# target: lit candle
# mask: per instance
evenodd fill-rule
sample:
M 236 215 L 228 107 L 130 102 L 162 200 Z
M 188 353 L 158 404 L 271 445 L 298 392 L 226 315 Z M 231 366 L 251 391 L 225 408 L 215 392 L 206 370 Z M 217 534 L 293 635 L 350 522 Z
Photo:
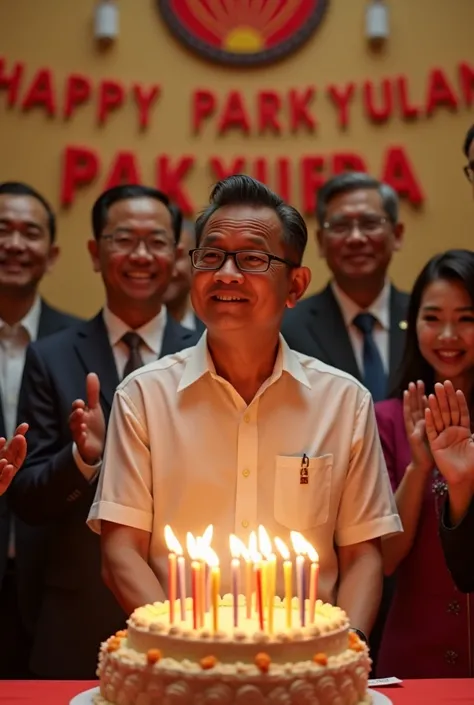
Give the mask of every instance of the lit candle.
M 176 598 L 176 563 L 177 561 L 178 573 L 179 601 L 181 622 L 186 621 L 186 587 L 185 562 L 183 554 L 183 550 L 171 527 L 167 525 L 165 528 L 165 539 L 168 550 L 172 552 L 168 558 L 169 567 L 168 578 L 168 590 L 170 602 L 170 623 L 174 623 L 174 601 Z M 174 554 L 174 560 L 170 557 Z
M 262 596 L 264 609 L 266 609 L 268 604 L 268 560 L 267 556 L 271 553 L 271 542 L 270 545 L 270 551 L 263 550 L 268 548 L 269 537 L 264 528 L 261 524 L 258 528 L 258 533 L 259 553 L 264 557 L 261 564 L 262 582 Z
M 310 577 L 309 600 L 309 621 L 312 625 L 315 620 L 315 609 L 317 597 L 319 573 L 319 558 L 318 554 L 311 544 L 307 543 L 307 554 L 310 561 Z
M 169 618 L 170 624 L 173 624 L 175 620 L 175 608 L 177 585 L 177 566 L 176 545 L 177 541 L 170 526 L 166 524 L 164 532 L 166 543 L 169 551 L 168 558 L 168 588 L 169 610 Z
M 256 586 L 256 604 L 260 628 L 261 631 L 264 631 L 264 610 L 263 603 L 262 580 L 262 570 L 261 559 L 260 555 L 256 555 L 254 561 L 255 578 Z
M 307 548 L 307 543 L 303 536 L 298 532 L 291 531 L 290 534 L 294 550 L 297 554 L 296 561 L 296 578 L 298 603 L 300 614 L 300 623 L 303 628 L 305 625 L 305 555 Z
M 211 584 L 211 598 L 212 620 L 214 634 L 218 631 L 219 625 L 219 603 L 220 581 L 220 572 L 219 561 L 217 556 L 213 549 L 208 548 L 206 554 L 206 561 L 210 568 Z
M 197 537 L 196 541 L 198 556 L 201 563 L 201 568 L 200 577 L 201 581 L 200 592 L 199 617 L 199 623 L 202 628 L 204 625 L 204 614 L 210 611 L 210 568 L 204 557 L 211 543 L 213 535 L 213 526 L 211 523 L 206 529 L 201 537 Z
M 268 630 L 271 635 L 273 633 L 274 613 L 274 608 L 276 581 L 276 558 L 272 551 L 272 546 L 271 541 L 266 531 L 263 526 L 259 526 L 259 537 L 260 551 L 265 559 L 266 586 L 264 592 L 264 599 L 265 597 L 264 607 L 267 611 L 268 617 Z
M 246 615 L 247 619 L 251 619 L 252 615 L 252 607 L 255 583 L 255 574 L 252 557 L 258 554 L 257 543 L 257 538 L 255 532 L 252 531 L 249 538 L 248 558 L 246 564 Z M 257 613 L 257 606 L 255 603 L 255 613 Z
M 290 553 L 287 547 L 282 540 L 277 537 L 274 540 L 278 550 L 283 560 L 284 587 L 285 599 L 286 629 L 290 629 L 292 625 L 292 563 L 290 559 Z
M 191 533 L 187 532 L 187 549 L 192 562 L 191 563 L 191 576 L 192 600 L 193 622 L 193 627 L 196 631 L 200 625 L 199 615 L 200 595 L 200 579 L 201 565 L 197 557 L 197 552 L 196 541 Z
M 245 547 L 240 540 L 235 535 L 231 535 L 229 539 L 230 547 L 230 551 L 232 556 L 231 567 L 231 578 L 233 602 L 233 620 L 234 628 L 238 628 L 238 600 L 240 580 L 240 556 L 245 553 Z

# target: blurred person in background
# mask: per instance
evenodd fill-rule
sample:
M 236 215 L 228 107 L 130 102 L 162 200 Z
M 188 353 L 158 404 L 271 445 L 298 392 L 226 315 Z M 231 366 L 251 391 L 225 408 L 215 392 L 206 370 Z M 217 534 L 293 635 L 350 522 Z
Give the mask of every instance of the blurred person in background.
M 377 676 L 396 676 L 402 679 L 467 677 L 471 675 L 470 635 L 474 634 L 474 617 L 467 598 L 459 593 L 446 566 L 438 535 L 438 528 L 448 489 L 441 471 L 442 455 L 428 440 L 425 418 L 427 399 L 435 390 L 435 385 L 448 380 L 455 389 L 462 391 L 471 410 L 473 406 L 474 362 L 474 253 L 466 250 L 451 250 L 431 258 L 416 280 L 409 304 L 407 340 L 398 382 L 391 399 L 376 404 L 376 416 L 384 454 L 404 532 L 382 540 L 384 571 L 389 575 L 396 573 L 396 586 L 379 653 Z
M 12 438 L 18 422 L 18 399 L 26 352 L 28 344 L 76 324 L 80 320 L 49 305 L 39 294 L 39 287 L 43 277 L 52 271 L 60 253 L 56 238 L 56 218 L 51 206 L 40 193 L 27 184 L 18 182 L 0 182 L 0 436 Z M 27 598 L 27 590 L 34 591 L 41 565 L 42 531 L 27 526 L 9 511 L 6 491 L 0 499 L 0 618 L 5 636 L 0 647 L 0 677 L 13 678 L 22 676 L 27 657 L 30 627 L 30 604 Z M 38 555 L 34 565 L 27 557 L 33 554 Z M 4 470 L 3 482 L 7 479 L 10 471 Z
M 102 278 L 105 290 L 105 304 L 95 317 L 72 329 L 31 345 L 28 350 L 20 397 L 20 416 L 29 424 L 27 460 L 15 477 L 8 493 L 12 506 L 24 520 L 34 525 L 48 526 L 49 534 L 34 631 L 34 640 L 30 667 L 33 676 L 54 679 L 94 679 L 96 670 L 97 645 L 111 633 L 125 626 L 126 617 L 101 579 L 100 541 L 85 525 L 100 470 L 107 423 L 115 390 L 120 380 L 142 365 L 194 344 L 197 338 L 194 332 L 182 327 L 169 315 L 162 303 L 163 294 L 170 282 L 180 235 L 181 215 L 162 192 L 140 185 L 121 185 L 100 194 L 92 209 L 93 238 L 87 242 L 93 268 Z M 74 641 L 74 655 L 71 659 L 71 637 Z

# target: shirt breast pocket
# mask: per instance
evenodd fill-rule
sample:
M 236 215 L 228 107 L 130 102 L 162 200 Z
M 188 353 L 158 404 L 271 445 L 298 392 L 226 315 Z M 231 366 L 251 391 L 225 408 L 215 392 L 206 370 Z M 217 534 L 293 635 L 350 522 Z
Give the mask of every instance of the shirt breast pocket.
M 309 464 L 304 474 L 301 474 L 301 457 L 276 456 L 276 464 L 274 498 L 274 516 L 277 522 L 291 530 L 304 531 L 327 522 L 329 514 L 331 479 L 333 460 L 333 455 L 329 454 L 319 457 L 309 458 Z

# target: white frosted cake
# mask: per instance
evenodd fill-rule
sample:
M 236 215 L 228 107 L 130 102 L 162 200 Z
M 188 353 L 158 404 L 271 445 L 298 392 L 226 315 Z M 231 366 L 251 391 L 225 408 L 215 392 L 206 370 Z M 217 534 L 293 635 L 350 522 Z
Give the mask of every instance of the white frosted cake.
M 232 595 L 226 595 L 218 600 L 218 610 L 205 613 L 203 626 L 194 629 L 192 602 L 188 597 L 183 614 L 177 599 L 175 619 L 170 623 L 168 602 L 159 602 L 136 609 L 128 620 L 128 629 L 113 636 L 101 645 L 99 659 L 100 695 L 95 696 L 95 705 L 364 705 L 371 702 L 367 689 L 370 660 L 367 647 L 351 630 L 344 610 L 317 600 L 312 622 L 301 627 L 297 600 L 292 601 L 291 611 L 286 609 L 285 601 L 275 597 L 272 628 L 262 631 L 258 617 L 252 614 L 249 619 L 244 596 L 239 596 L 238 607 L 234 609 Z

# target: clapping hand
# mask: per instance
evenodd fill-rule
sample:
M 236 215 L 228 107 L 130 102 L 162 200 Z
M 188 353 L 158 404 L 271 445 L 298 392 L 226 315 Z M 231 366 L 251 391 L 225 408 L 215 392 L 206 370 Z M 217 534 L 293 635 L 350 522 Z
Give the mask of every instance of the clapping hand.
M 429 408 L 425 410 L 426 431 L 434 461 L 439 471 L 450 486 L 474 483 L 474 441 L 471 434 L 469 409 L 463 392 L 459 390 L 455 391 L 453 385 L 450 381 L 435 384 L 435 394 L 430 395 L 428 400 Z
M 100 402 L 100 384 L 98 376 L 94 373 L 88 373 L 86 381 L 87 403 L 80 399 L 74 401 L 69 419 L 69 425 L 73 439 L 84 462 L 90 465 L 96 464 L 102 458 L 105 440 L 105 421 Z
M 5 493 L 12 481 L 16 473 L 22 465 L 26 457 L 27 449 L 27 442 L 25 437 L 28 427 L 28 423 L 22 423 L 17 427 L 13 436 L 8 443 L 4 437 L 0 438 L 0 495 Z
M 425 392 L 425 387 L 422 381 L 415 383 L 410 383 L 408 389 L 404 391 L 403 400 L 403 409 L 405 428 L 410 446 L 413 466 L 419 471 L 427 474 L 433 469 L 434 465 L 433 457 L 431 452 L 426 433 L 425 410 L 428 406 L 428 402 Z

